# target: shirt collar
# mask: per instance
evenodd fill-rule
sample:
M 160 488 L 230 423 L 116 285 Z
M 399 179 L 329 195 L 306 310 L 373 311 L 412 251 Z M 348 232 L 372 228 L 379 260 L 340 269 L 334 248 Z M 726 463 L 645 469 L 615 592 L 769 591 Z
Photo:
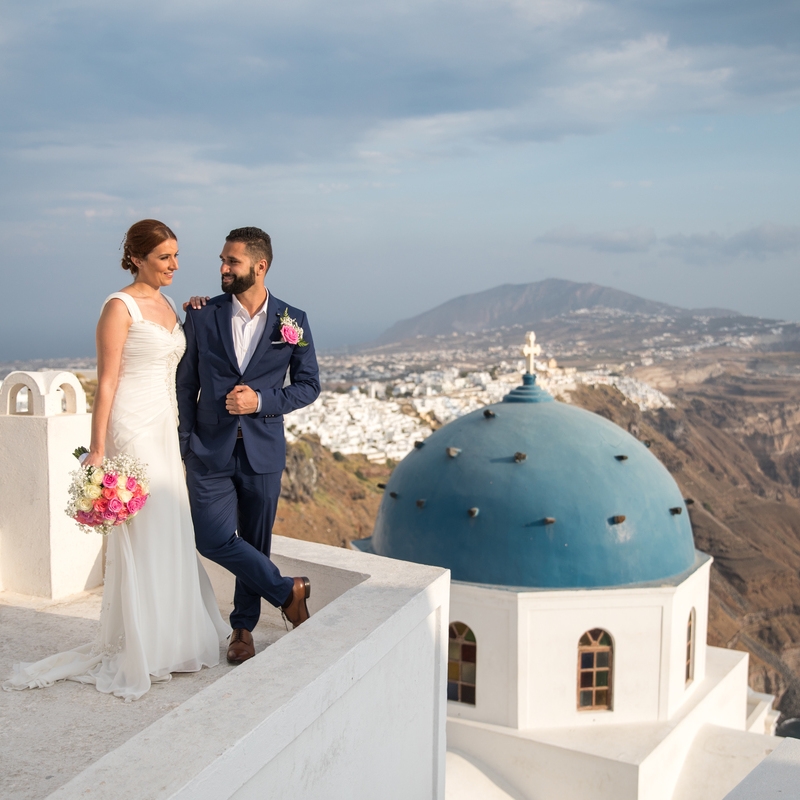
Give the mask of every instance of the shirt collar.
M 267 290 L 266 298 L 260 310 L 251 318 L 249 314 L 235 294 L 232 295 L 233 311 L 233 316 L 243 316 L 246 320 L 254 319 L 260 315 L 266 316 L 267 308 L 269 300 L 269 291 Z

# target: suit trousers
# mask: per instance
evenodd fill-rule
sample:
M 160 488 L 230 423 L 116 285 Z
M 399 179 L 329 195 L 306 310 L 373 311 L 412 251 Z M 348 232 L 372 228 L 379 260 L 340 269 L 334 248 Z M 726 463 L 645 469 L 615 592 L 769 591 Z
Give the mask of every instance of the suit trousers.
M 197 547 L 201 554 L 232 572 L 236 578 L 233 611 L 230 618 L 231 627 L 253 630 L 259 620 L 262 597 L 275 606 L 281 606 L 288 599 L 293 587 L 293 578 L 283 577 L 270 558 L 272 530 L 280 494 L 281 472 L 260 474 L 255 472 L 248 461 L 243 442 L 239 439 L 226 469 L 211 471 L 190 451 L 185 460 L 188 487 Z

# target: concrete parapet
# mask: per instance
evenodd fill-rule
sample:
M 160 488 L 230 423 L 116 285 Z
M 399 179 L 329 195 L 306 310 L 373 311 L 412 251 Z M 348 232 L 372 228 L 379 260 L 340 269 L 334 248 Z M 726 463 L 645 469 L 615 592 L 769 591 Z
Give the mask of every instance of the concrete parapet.
M 275 537 L 272 556 L 284 574 L 309 575 L 312 581 L 311 619 L 220 679 L 99 760 L 49 796 L 54 800 L 91 797 L 95 800 L 244 800 L 268 797 L 369 800 L 444 800 L 445 738 L 445 696 L 449 606 L 449 571 L 317 544 Z M 128 714 L 128 707 L 119 702 L 119 714 Z
M 102 537 L 83 534 L 64 512 L 67 503 L 70 474 L 78 465 L 71 454 L 77 446 L 89 444 L 91 419 L 87 413 L 85 394 L 75 374 L 63 371 L 17 372 L 9 374 L 0 387 L 0 590 L 56 599 L 97 586 L 102 582 Z M 19 393 L 27 388 L 27 408 L 17 412 Z

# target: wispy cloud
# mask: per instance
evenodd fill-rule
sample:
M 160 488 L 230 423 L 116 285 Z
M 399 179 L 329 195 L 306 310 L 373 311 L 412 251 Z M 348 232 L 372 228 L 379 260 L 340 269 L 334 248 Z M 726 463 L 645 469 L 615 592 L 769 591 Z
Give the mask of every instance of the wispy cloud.
M 678 233 L 658 237 L 651 228 L 632 228 L 624 230 L 585 233 L 572 228 L 561 228 L 552 230 L 537 237 L 536 241 L 543 244 L 585 249 L 599 253 L 639 253 L 657 251 L 693 262 L 724 258 L 764 258 L 800 251 L 800 226 L 790 226 L 765 223 L 727 236 L 712 232 L 686 234 Z
M 660 241 L 667 249 L 689 260 L 695 260 L 720 257 L 749 257 L 762 258 L 800 251 L 800 226 L 790 226 L 765 223 L 758 226 L 744 230 L 729 236 L 723 236 L 713 232 L 698 234 L 676 234 L 664 237 Z
M 583 248 L 600 253 L 639 253 L 648 251 L 656 244 L 657 238 L 653 230 L 649 228 L 635 228 L 606 232 L 582 233 L 572 228 L 565 227 L 553 230 L 538 237 L 536 241 L 543 244 L 549 244 L 562 246 Z

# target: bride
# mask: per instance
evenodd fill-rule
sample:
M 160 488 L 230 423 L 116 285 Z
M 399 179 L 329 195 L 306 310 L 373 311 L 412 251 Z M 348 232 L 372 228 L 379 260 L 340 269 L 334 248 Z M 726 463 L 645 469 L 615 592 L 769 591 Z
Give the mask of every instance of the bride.
M 105 582 L 97 641 L 32 664 L 18 664 L 2 688 L 10 690 L 49 686 L 63 678 L 95 685 L 98 690 L 133 701 L 147 692 L 152 682 L 169 680 L 172 672 L 189 672 L 219 664 L 219 644 L 230 632 L 220 615 L 210 582 L 196 555 L 193 529 L 178 439 L 174 372 L 187 344 L 173 302 L 160 291 L 171 284 L 178 265 L 178 239 L 166 225 L 156 220 L 143 220 L 132 225 L 125 237 L 122 267 L 135 276 L 132 284 L 106 298 L 97 328 L 98 386 L 93 410 L 91 444 L 85 464 L 101 466 L 104 456 L 131 455 L 146 463 L 151 492 L 147 504 L 132 521 L 114 528 L 108 536 Z

